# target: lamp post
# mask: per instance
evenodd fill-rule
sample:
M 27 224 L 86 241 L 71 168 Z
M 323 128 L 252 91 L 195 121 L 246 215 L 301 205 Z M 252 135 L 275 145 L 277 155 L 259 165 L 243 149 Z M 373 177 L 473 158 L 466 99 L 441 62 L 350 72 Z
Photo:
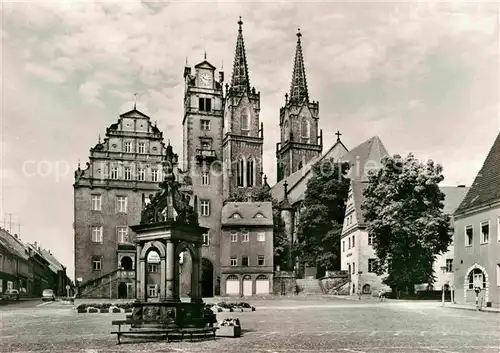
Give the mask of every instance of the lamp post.
M 360 277 L 362 273 L 362 271 L 358 271 L 358 299 L 361 300 L 362 293 L 361 290 L 361 277 Z
M 445 286 L 443 283 L 442 288 L 442 305 L 444 308 L 445 304 Z M 441 271 L 442 269 L 443 273 L 446 271 L 447 267 L 445 266 L 441 266 Z

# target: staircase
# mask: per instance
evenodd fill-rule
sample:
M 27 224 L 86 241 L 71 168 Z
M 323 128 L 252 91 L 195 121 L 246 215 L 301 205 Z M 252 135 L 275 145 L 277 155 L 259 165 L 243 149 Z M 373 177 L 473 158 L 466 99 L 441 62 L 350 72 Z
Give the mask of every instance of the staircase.
M 101 276 L 83 283 L 77 287 L 77 292 L 76 296 L 79 298 L 104 298 L 117 297 L 118 293 L 114 289 L 112 285 L 119 280 L 124 278 L 131 279 L 135 279 L 135 271 L 123 270 L 119 268 Z M 111 286 L 111 293 L 110 290 L 110 285 Z
M 319 280 L 317 279 L 312 278 L 309 278 L 305 279 L 296 279 L 296 284 L 298 288 L 298 294 L 301 295 L 320 295 L 324 294 L 324 292 Z

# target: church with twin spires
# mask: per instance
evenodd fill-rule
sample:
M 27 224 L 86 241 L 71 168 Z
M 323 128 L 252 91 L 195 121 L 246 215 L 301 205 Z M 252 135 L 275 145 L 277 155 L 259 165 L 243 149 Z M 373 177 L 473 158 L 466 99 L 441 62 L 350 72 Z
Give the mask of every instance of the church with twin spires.
M 264 134 L 263 124 L 260 118 L 260 91 L 251 86 L 243 35 L 242 22 L 240 17 L 231 79 L 227 83 L 223 73 L 205 59 L 193 68 L 184 67 L 184 114 L 182 118 L 183 140 L 183 161 L 174 158 L 174 175 L 181 184 L 181 191 L 197 211 L 200 225 L 211 229 L 204 236 L 202 254 L 202 296 L 225 295 L 264 295 L 273 293 L 273 279 L 275 268 L 273 261 L 273 216 L 270 202 L 226 202 L 231 195 L 249 195 L 257 188 L 268 187 L 273 197 L 281 203 L 286 232 L 290 242 L 295 241 L 295 234 L 307 182 L 310 177 L 312 164 L 327 158 L 365 164 L 370 157 L 378 160 L 387 152 L 376 136 L 349 152 L 337 136 L 337 141 L 323 154 L 323 135 L 319 127 L 319 102 L 309 100 L 300 30 L 297 38 L 290 93 L 285 95 L 284 104 L 279 113 L 280 136 L 276 146 L 277 184 L 271 187 L 267 184 L 262 165 Z M 80 295 L 88 297 L 105 297 L 134 298 L 135 278 L 135 258 L 134 235 L 129 226 L 139 223 L 141 212 L 150 195 L 158 190 L 158 182 L 163 180 L 161 163 L 169 146 L 165 146 L 163 134 L 148 116 L 137 110 L 134 105 L 134 109 L 119 116 L 118 121 L 106 129 L 106 137 L 92 148 L 86 168 L 75 170 L 74 199 L 75 278 L 80 287 Z M 150 297 L 158 297 L 158 285 L 155 281 L 159 258 L 151 255 L 148 259 L 148 276 L 146 294 Z M 189 255 L 181 260 L 181 295 L 189 295 L 190 267 Z

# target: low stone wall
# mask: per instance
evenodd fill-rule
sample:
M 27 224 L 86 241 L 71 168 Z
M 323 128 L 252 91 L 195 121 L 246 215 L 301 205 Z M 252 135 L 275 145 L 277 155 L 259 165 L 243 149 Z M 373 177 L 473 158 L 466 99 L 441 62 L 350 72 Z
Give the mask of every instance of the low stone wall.
M 284 271 L 278 271 L 280 272 L 275 272 L 274 276 L 273 287 L 273 294 L 277 295 L 281 295 L 283 288 L 286 294 L 295 294 L 296 288 L 296 282 L 295 275 L 291 270 L 290 272 Z M 284 288 L 282 287 L 284 282 Z
M 349 275 L 344 271 L 328 271 L 328 276 L 320 279 L 322 285 L 326 293 L 326 294 L 347 295 L 349 294 Z

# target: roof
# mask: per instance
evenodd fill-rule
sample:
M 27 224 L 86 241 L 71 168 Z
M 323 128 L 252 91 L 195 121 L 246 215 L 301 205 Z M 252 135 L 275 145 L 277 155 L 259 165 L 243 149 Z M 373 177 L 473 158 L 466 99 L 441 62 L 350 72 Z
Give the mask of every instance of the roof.
M 273 198 L 279 201 L 284 200 L 284 186 L 285 180 L 288 184 L 288 191 L 294 188 L 301 180 L 307 176 L 314 165 L 318 162 L 326 158 L 329 154 L 335 147 L 339 146 L 344 148 L 347 153 L 347 149 L 340 140 L 337 140 L 335 144 L 333 144 L 327 152 L 320 156 L 311 160 L 306 164 L 304 165 L 302 169 L 298 170 L 292 174 L 275 184 L 271 189 L 271 194 Z
M 222 226 L 229 226 L 234 225 L 243 226 L 273 226 L 273 221 L 272 202 L 227 202 L 222 209 Z
M 41 253 L 45 259 L 49 262 L 49 266 L 53 272 L 64 271 L 64 267 L 54 256 L 51 252 L 45 249 L 43 249 L 42 248 Z
M 487 156 L 481 169 L 477 175 L 469 191 L 455 213 L 461 213 L 487 205 L 496 202 L 500 201 L 500 132 L 494 142 L 492 147 Z
M 0 227 L 0 242 L 15 255 L 28 261 L 29 257 L 26 251 L 26 245 L 16 238 L 6 230 Z

